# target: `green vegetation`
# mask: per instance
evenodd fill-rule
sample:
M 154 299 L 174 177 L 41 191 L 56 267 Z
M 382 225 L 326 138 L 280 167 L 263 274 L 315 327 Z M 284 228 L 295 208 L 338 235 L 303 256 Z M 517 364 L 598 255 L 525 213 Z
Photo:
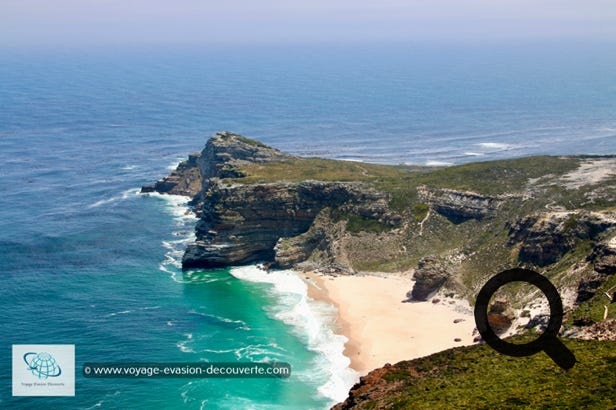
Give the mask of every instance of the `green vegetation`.
M 348 231 L 352 233 L 367 232 L 380 233 L 390 229 L 390 227 L 375 220 L 364 217 L 360 215 L 349 215 L 347 218 L 347 222 L 346 227 Z
M 536 156 L 523 158 L 473 163 L 440 169 L 420 176 L 421 183 L 432 187 L 436 187 L 475 191 L 485 194 L 503 194 L 508 192 L 519 191 L 525 187 L 529 179 L 542 177 L 549 173 L 553 175 L 562 175 L 577 168 L 580 161 L 576 158 L 566 158 L 547 156 Z
M 578 408 L 613 409 L 616 405 L 616 342 L 563 340 L 579 361 L 569 372 L 562 370 L 543 352 L 530 357 L 515 358 L 499 354 L 484 344 L 452 349 L 423 358 L 399 363 L 388 369 L 383 378 L 390 383 L 378 385 L 379 393 L 372 398 L 361 402 L 358 408 L 433 409 L 471 408 L 475 409 L 542 408 L 556 408 L 569 409 Z M 531 340 L 531 336 L 513 337 L 515 343 L 524 343 Z M 367 397 L 364 389 L 361 397 Z
M 233 138 L 234 138 L 242 142 L 255 147 L 266 148 L 272 148 L 259 141 L 239 135 L 230 133 L 228 134 L 224 134 L 222 137 L 223 140 L 229 140 Z
M 429 205 L 422 203 L 415 203 L 413 207 L 413 217 L 415 221 L 419 222 L 423 220 L 426 216 L 429 210 Z
M 381 179 L 395 179 L 408 176 L 409 172 L 401 167 L 345 161 L 333 160 L 318 158 L 298 158 L 293 160 L 264 163 L 253 163 L 243 166 L 242 170 L 247 176 L 237 180 L 238 183 L 251 183 L 274 182 L 278 181 L 299 182 L 306 180 L 375 182 Z
M 565 158 L 546 156 L 538 156 L 515 159 L 481 162 L 441 168 L 396 166 L 333 160 L 318 158 L 299 158 L 288 161 L 282 161 L 259 164 L 249 164 L 241 167 L 246 177 L 233 181 L 239 183 L 262 183 L 278 181 L 298 182 L 308 180 L 336 181 L 345 182 L 352 181 L 365 182 L 374 187 L 385 191 L 391 194 L 391 205 L 393 209 L 400 210 L 405 209 L 415 199 L 417 187 L 423 185 L 432 187 L 474 191 L 492 195 L 518 191 L 525 187 L 529 179 L 545 177 L 547 171 L 554 176 L 559 176 L 577 168 L 580 160 L 576 158 Z

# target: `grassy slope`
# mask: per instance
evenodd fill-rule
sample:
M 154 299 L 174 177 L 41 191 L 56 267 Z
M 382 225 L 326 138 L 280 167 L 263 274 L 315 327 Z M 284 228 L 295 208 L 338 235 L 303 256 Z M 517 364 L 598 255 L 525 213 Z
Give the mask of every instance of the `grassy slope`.
M 251 164 L 241 167 L 247 176 L 235 181 L 241 183 L 253 183 L 279 181 L 295 182 L 310 179 L 328 181 L 357 181 L 370 182 L 390 192 L 423 184 L 431 186 L 465 190 L 474 190 L 486 194 L 497 194 L 519 190 L 524 187 L 529 178 L 538 178 L 548 174 L 561 175 L 576 168 L 580 159 L 544 156 L 535 156 L 515 159 L 480 162 L 442 168 L 396 165 L 385 165 L 317 158 L 299 158 L 294 160 L 259 164 Z
M 382 377 L 387 383 L 386 390 L 381 397 L 374 396 L 357 407 L 363 409 L 445 409 L 462 408 L 485 409 L 524 408 L 528 409 L 547 408 L 573 409 L 577 408 L 614 409 L 616 405 L 616 342 L 564 340 L 568 348 L 574 352 L 578 362 L 571 370 L 565 371 L 556 366 L 543 352 L 530 357 L 517 358 L 501 355 L 484 344 L 447 350 L 424 358 L 399 363 L 388 369 Z M 517 338 L 522 341 L 529 339 Z M 361 394 L 369 392 L 364 390 Z

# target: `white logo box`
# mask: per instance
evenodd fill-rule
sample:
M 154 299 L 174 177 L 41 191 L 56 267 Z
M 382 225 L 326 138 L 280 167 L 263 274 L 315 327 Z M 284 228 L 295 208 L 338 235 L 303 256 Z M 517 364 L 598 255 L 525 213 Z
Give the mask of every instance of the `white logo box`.
M 75 396 L 75 346 L 62 344 L 37 344 L 21 345 L 12 345 L 12 396 Z

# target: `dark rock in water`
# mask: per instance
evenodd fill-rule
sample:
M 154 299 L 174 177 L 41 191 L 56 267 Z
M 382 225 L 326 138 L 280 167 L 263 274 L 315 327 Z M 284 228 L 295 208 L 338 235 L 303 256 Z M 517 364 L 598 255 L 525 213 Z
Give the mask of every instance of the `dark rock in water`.
M 488 313 L 488 322 L 490 326 L 497 335 L 500 335 L 504 333 L 511 327 L 512 323 L 512 319 L 503 315 Z
M 452 322 L 455 324 L 460 323 L 466 320 L 464 319 L 456 319 Z
M 460 338 L 456 338 L 455 337 L 454 342 L 460 342 L 463 340 Z
M 416 282 L 415 283 L 412 290 L 412 299 L 420 301 L 425 301 L 433 293 L 439 290 L 440 288 L 446 281 L 450 275 L 443 261 L 436 255 L 432 255 L 423 258 L 418 262 L 418 266 L 413 276 Z

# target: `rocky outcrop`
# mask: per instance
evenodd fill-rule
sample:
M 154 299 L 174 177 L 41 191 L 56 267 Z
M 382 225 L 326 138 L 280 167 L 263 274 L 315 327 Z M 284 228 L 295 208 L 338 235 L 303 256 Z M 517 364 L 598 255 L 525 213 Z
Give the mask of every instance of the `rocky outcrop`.
M 312 256 L 315 252 L 319 252 L 321 257 L 321 261 L 331 264 L 335 263 L 335 258 L 333 253 L 331 244 L 332 240 L 331 224 L 333 224 L 327 209 L 319 213 L 307 231 L 299 235 L 292 237 L 280 237 L 274 248 L 276 266 L 283 269 L 291 268 L 305 261 Z
M 594 240 L 605 231 L 616 226 L 616 222 L 611 215 L 581 211 L 564 211 L 560 212 L 544 212 L 527 216 L 511 224 L 509 231 L 509 246 L 520 245 L 519 261 L 542 267 L 555 263 L 565 254 L 574 249 L 580 240 Z
M 597 244 L 593 250 L 592 254 L 588 258 L 589 261 L 593 263 L 595 272 L 605 275 L 611 275 L 616 273 L 616 236 L 607 241 Z
M 245 175 L 240 169 L 242 164 L 251 163 L 265 163 L 269 162 L 290 160 L 297 157 L 268 146 L 258 141 L 254 140 L 226 131 L 216 134 L 208 140 L 205 147 L 200 154 L 198 165 L 204 184 L 205 189 L 212 178 L 239 178 Z
M 581 303 L 588 300 L 594 296 L 599 288 L 607 281 L 608 276 L 616 273 L 616 236 L 610 240 L 602 241 L 595 246 L 591 254 L 587 257 L 587 261 L 591 263 L 594 269 L 591 273 L 584 276 L 580 281 L 578 286 L 576 303 Z
M 508 301 L 502 299 L 494 300 L 489 307 L 487 316 L 489 325 L 497 335 L 502 335 L 510 328 L 515 318 L 515 314 Z
M 616 319 L 609 319 L 593 324 L 590 326 L 580 328 L 576 328 L 569 332 L 566 336 L 586 340 L 601 340 L 605 341 L 607 340 L 616 341 Z
M 496 196 L 487 196 L 472 192 L 449 189 L 429 188 L 424 186 L 419 188 L 418 193 L 422 201 L 428 203 L 431 208 L 451 221 L 456 224 L 464 222 L 471 219 L 481 220 L 495 215 L 498 210 L 504 202 L 504 198 Z
M 187 160 L 180 162 L 176 168 L 171 174 L 161 179 L 154 184 L 150 185 L 146 185 L 141 188 L 141 193 L 147 193 L 156 192 L 166 194 L 188 196 L 192 198 L 196 196 L 200 193 L 202 186 L 202 179 L 198 164 L 201 154 L 199 153 L 194 153 L 189 155 Z
M 449 278 L 450 274 L 444 262 L 437 255 L 431 255 L 421 259 L 413 275 L 413 279 L 416 281 L 413 287 L 410 295 L 412 300 L 420 301 L 424 301 L 428 299 L 430 295 L 438 291 L 447 280 Z

